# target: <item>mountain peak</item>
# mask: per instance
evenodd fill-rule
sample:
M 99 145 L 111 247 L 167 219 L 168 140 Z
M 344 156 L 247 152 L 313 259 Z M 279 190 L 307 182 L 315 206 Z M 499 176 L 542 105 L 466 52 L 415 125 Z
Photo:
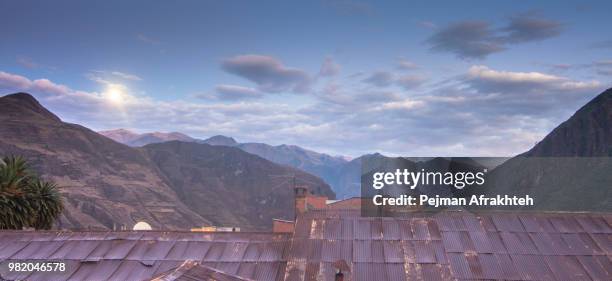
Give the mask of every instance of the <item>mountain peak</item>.
M 34 117 L 38 119 L 43 119 L 55 121 L 62 121 L 58 117 L 49 111 L 44 107 L 31 95 L 28 93 L 21 92 L 7 95 L 0 97 L 0 108 L 3 108 L 2 117 L 14 118 L 17 117 L 20 119 L 30 118 Z
M 238 144 L 238 143 L 234 138 L 221 135 L 215 135 L 201 142 L 208 144 L 213 145 L 234 146 Z
M 600 94 L 582 107 L 572 116 L 556 128 L 530 150 L 524 154 L 524 156 L 539 157 L 607 157 L 612 156 L 612 87 Z

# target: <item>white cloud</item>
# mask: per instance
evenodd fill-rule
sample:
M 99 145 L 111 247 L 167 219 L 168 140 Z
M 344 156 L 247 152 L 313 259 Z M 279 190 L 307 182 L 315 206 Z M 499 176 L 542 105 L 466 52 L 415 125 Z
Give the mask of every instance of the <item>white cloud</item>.
M 592 91 L 601 87 L 601 84 L 597 81 L 574 81 L 568 78 L 537 72 L 520 72 L 500 71 L 494 70 L 482 65 L 478 65 L 470 67 L 467 76 L 467 80 L 475 88 L 492 92 L 498 91 L 502 92 L 507 91 L 515 91 L 519 90 L 532 92 L 539 91 Z

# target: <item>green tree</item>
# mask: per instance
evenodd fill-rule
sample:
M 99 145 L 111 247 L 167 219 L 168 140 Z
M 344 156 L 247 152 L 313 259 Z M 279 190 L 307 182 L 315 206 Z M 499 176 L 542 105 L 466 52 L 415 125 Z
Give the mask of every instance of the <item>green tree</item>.
M 22 157 L 6 157 L 0 160 L 0 229 L 21 229 L 24 227 L 33 227 L 37 229 L 50 229 L 63 210 L 63 203 L 57 185 L 54 183 L 42 180 L 37 176 L 31 172 L 27 163 Z

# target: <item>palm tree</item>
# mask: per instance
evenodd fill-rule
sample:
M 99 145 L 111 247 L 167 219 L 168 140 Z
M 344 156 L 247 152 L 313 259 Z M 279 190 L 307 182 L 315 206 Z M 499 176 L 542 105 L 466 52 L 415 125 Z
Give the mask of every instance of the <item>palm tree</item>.
M 6 157 L 0 160 L 0 229 L 21 229 L 24 227 L 33 227 L 37 229 L 49 229 L 62 212 L 63 208 L 63 203 L 56 184 L 51 182 L 43 181 L 31 172 L 26 161 L 21 157 Z

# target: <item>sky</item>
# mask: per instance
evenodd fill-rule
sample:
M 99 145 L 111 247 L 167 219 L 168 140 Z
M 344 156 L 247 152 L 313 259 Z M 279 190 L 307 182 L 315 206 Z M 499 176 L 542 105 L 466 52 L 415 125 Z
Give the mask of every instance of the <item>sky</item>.
M 293 1 L 34 1 L 0 1 L 0 95 L 27 91 L 66 122 L 77 123 L 97 131 L 124 128 L 137 132 L 178 131 L 200 139 L 222 134 L 243 142 L 262 142 L 274 145 L 293 144 L 324 153 L 353 157 L 376 152 L 394 156 L 510 156 L 526 151 L 588 101 L 612 85 L 612 19 L 609 15 L 612 1 L 359 1 L 353 0 Z

